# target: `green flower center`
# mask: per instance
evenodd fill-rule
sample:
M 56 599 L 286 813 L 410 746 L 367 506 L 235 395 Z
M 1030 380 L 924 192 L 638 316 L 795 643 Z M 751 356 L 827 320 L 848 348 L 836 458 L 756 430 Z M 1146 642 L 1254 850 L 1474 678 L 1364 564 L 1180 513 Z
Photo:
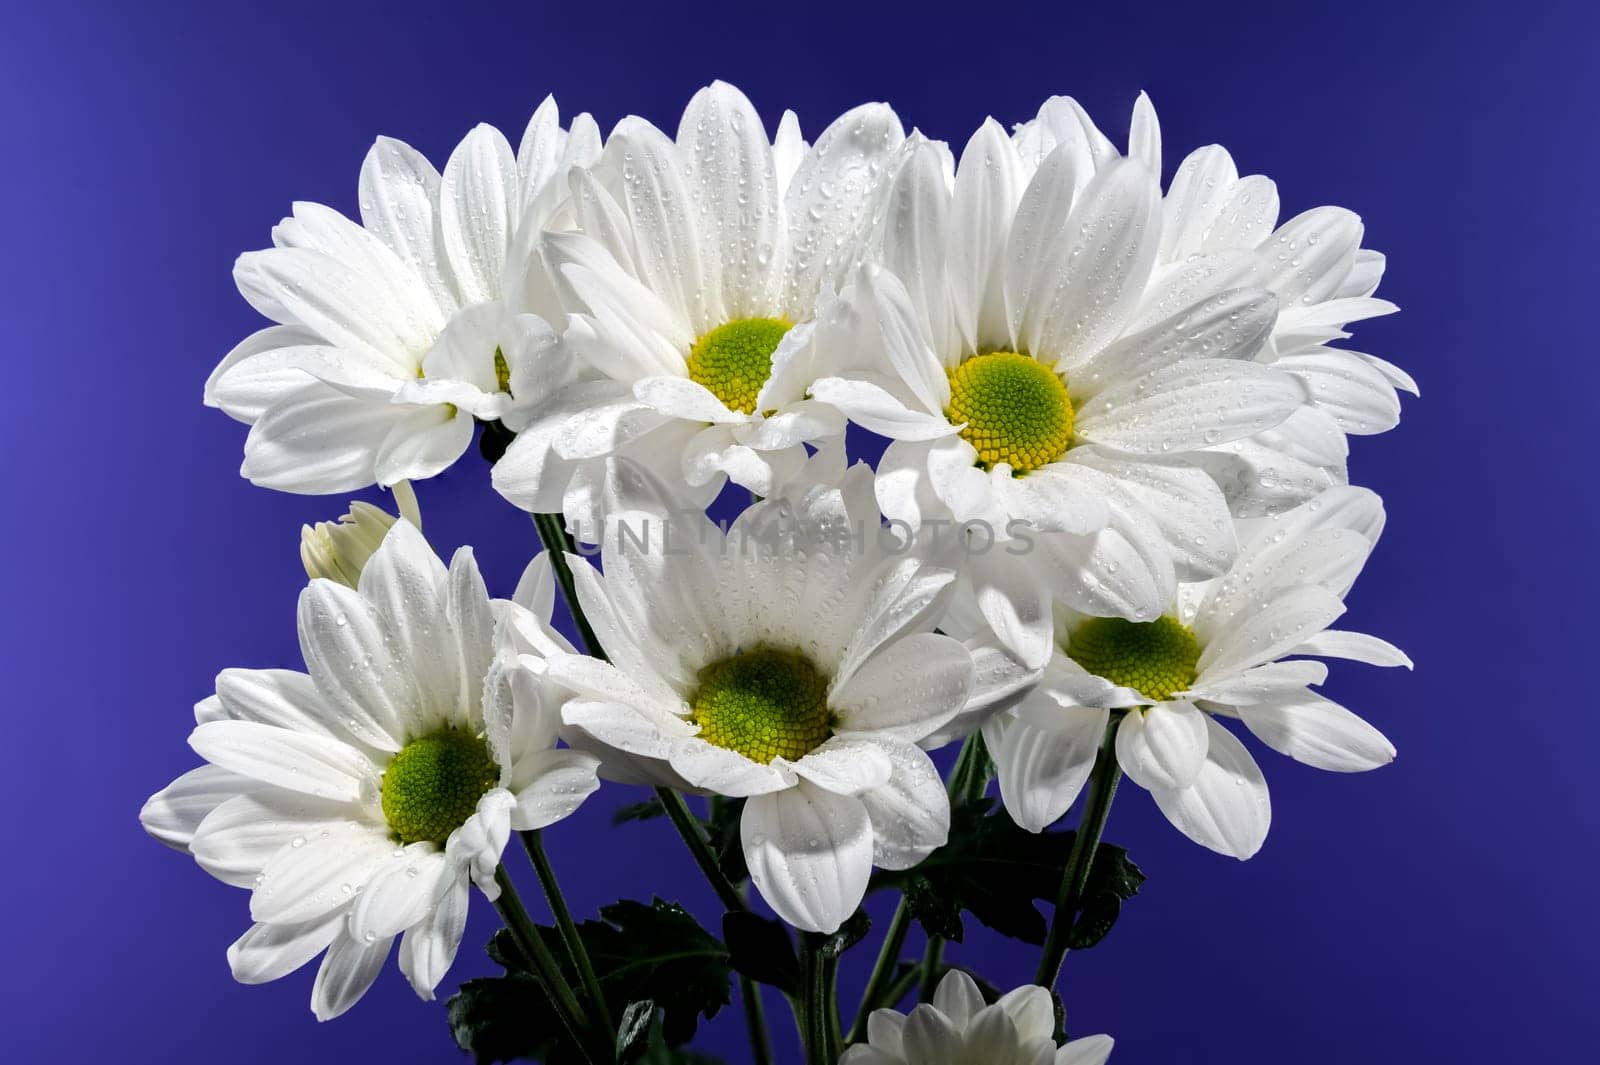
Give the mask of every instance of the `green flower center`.
M 1073 440 L 1074 410 L 1064 382 L 1052 370 L 1027 355 L 1009 351 L 996 351 L 967 358 L 949 373 L 951 397 L 945 414 L 952 425 L 963 425 L 958 434 L 978 451 L 978 465 L 986 470 L 1002 462 L 1010 466 L 1014 474 L 1025 474 L 1057 460 L 1066 452 Z
M 829 739 L 835 722 L 827 703 L 828 680 L 804 654 L 762 646 L 706 666 L 699 674 L 700 685 L 693 698 L 690 721 L 700 726 L 699 738 L 765 765 L 779 757 L 795 761 Z
M 1072 634 L 1065 649 L 1068 656 L 1088 671 L 1121 686 L 1133 689 L 1153 701 L 1163 701 L 1190 687 L 1195 679 L 1200 650 L 1194 633 L 1174 617 L 1164 615 L 1153 622 L 1139 623 L 1117 618 L 1093 618 L 1086 621 Z
M 480 797 L 499 784 L 500 772 L 484 739 L 465 731 L 448 728 L 409 742 L 392 760 L 382 778 L 381 806 L 393 836 L 402 843 L 431 842 L 441 844 L 474 813 Z
M 494 351 L 493 362 L 498 391 L 510 394 L 510 381 L 511 377 L 509 365 L 501 349 L 498 345 Z
M 791 327 L 791 323 L 778 318 L 747 318 L 732 321 L 711 330 L 697 340 L 691 349 L 687 361 L 689 377 L 709 390 L 731 410 L 754 414 L 758 394 L 771 375 L 772 357 L 782 338 Z

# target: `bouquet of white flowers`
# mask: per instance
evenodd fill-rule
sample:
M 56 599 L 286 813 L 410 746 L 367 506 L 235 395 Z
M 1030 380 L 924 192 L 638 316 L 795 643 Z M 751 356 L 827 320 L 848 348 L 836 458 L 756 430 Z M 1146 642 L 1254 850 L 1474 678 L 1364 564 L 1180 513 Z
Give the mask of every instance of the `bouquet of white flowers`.
M 234 268 L 239 291 L 273 324 L 244 339 L 210 375 L 205 400 L 249 426 L 242 474 L 258 485 L 302 494 L 394 488 L 399 515 L 359 501 L 341 521 L 303 530 L 298 630 L 306 671 L 224 669 L 189 739 L 203 763 L 148 800 L 142 824 L 220 880 L 249 890 L 251 927 L 227 951 L 238 981 L 272 981 L 320 957 L 311 1008 L 325 1020 L 353 1007 L 399 942 L 399 967 L 421 998 L 432 998 L 458 952 L 475 886 L 505 920 L 487 949 L 505 975 L 466 982 L 449 1004 L 455 1039 L 479 1059 L 599 1064 L 709 1060 L 684 1048 L 738 988 L 757 1064 L 773 1061 L 759 985 L 777 988 L 792 1006 L 808 1065 L 1103 1063 L 1111 1038 L 1068 1035 L 1055 986 L 1066 952 L 1099 943 L 1145 878 L 1123 849 L 1100 839 L 1122 776 L 1146 791 L 1173 826 L 1201 846 L 1244 860 L 1263 846 L 1271 818 L 1267 785 L 1239 730 L 1305 764 L 1348 773 L 1387 764 L 1395 750 L 1373 726 L 1317 692 L 1331 659 L 1409 666 L 1383 639 L 1332 627 L 1385 522 L 1379 498 L 1346 482 L 1347 436 L 1391 429 L 1412 379 L 1383 359 L 1337 347 L 1349 323 L 1397 309 L 1373 295 L 1385 267 L 1351 211 L 1323 206 L 1279 224 L 1276 187 L 1213 145 L 1187 155 L 1163 193 L 1160 130 L 1148 99 L 1137 100 L 1124 154 L 1070 98 L 1054 97 L 1012 132 L 990 119 L 955 153 L 875 103 L 845 113 L 808 143 L 791 111 L 772 137 L 740 91 L 718 82 L 694 95 L 674 137 L 633 116 L 603 137 L 588 114 L 563 127 L 553 100 L 540 105 L 516 149 L 496 128 L 477 126 L 438 169 L 405 143 L 379 138 L 359 174 L 360 222 L 304 202 Z M 651 884 L 580 922 L 569 911 L 540 831 L 574 812 L 602 783 L 655 789 L 623 816 L 662 819 L 680 834 L 726 911 L 710 930 Z M 458 461 L 476 436 L 495 490 L 531 515 L 543 546 L 509 598 L 492 598 L 468 547 L 445 563 L 427 542 L 414 486 Z M 1035 984 L 1004 993 L 942 957 L 967 915 L 1041 950 Z M 862 900 L 876 890 L 899 896 L 861 1001 L 842 1014 L 834 980 L 841 955 L 870 934 Z M 501 861 L 515 832 L 542 883 L 551 923 L 535 923 Z M 846 454 L 848 424 L 888 441 L 875 467 Z M 731 481 L 744 503 L 732 522 L 707 517 Z M 913 922 L 929 939 L 921 958 L 902 957 Z M 570 611 L 576 643 L 554 627 L 558 595 Z M 928 752 L 960 745 L 947 779 Z M 1075 829 L 1056 827 L 1083 794 Z

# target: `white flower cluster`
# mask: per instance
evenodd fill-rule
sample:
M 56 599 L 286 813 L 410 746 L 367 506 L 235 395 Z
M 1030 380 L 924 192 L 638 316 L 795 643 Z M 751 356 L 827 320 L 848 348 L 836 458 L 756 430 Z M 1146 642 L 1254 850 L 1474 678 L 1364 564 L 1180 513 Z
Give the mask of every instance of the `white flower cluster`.
M 886 104 L 858 106 L 807 140 L 791 111 L 772 135 L 739 90 L 719 82 L 696 93 L 673 134 L 631 115 L 604 137 L 587 114 L 563 128 L 553 100 L 540 105 L 516 149 L 498 129 L 477 126 L 438 169 L 406 143 L 379 138 L 360 169 L 359 220 L 304 202 L 234 268 L 240 293 L 273 324 L 244 339 L 211 373 L 205 401 L 249 425 L 242 474 L 258 485 L 306 494 L 391 486 L 405 493 L 401 520 L 362 503 L 340 524 L 306 529 L 299 626 L 307 672 L 226 669 L 196 710 L 198 767 L 149 800 L 143 824 L 221 880 L 249 889 L 252 926 L 228 953 L 238 980 L 271 981 L 321 955 L 312 1007 L 326 1019 L 359 1000 L 399 937 L 401 968 L 427 998 L 455 958 L 474 882 L 493 901 L 509 885 L 499 860 L 512 832 L 532 833 L 573 812 L 602 779 L 742 802 L 737 843 L 764 904 L 805 936 L 833 934 L 857 912 L 875 870 L 911 870 L 948 842 L 953 797 L 928 751 L 963 740 L 988 752 L 1006 812 L 1029 833 L 1054 826 L 1087 787 L 1103 801 L 1125 773 L 1190 840 L 1241 860 L 1261 848 L 1271 817 L 1266 781 L 1230 721 L 1290 758 L 1331 771 L 1371 770 L 1395 756 L 1382 734 L 1317 691 L 1331 659 L 1409 666 L 1383 639 L 1332 627 L 1385 522 L 1380 499 L 1346 480 L 1347 436 L 1391 429 L 1413 380 L 1388 361 L 1338 346 L 1350 323 L 1396 310 L 1374 294 L 1385 266 L 1349 210 L 1319 207 L 1280 223 L 1277 188 L 1212 145 L 1184 157 L 1164 190 L 1160 127 L 1141 95 L 1122 151 L 1071 98 L 1053 98 L 1011 132 L 991 118 L 958 150 L 905 128 Z M 843 1061 L 1102 1062 L 1111 1044 L 1102 1036 L 1060 1047 L 1048 991 L 1024 987 L 991 1004 L 956 970 L 909 1016 L 871 1010 Z M 510 600 L 490 599 L 468 548 L 446 567 L 424 540 L 410 487 L 460 459 L 481 424 L 497 492 L 536 517 L 547 544 Z M 704 511 L 731 481 L 752 498 L 732 524 L 714 524 Z M 848 424 L 888 441 L 875 467 L 846 457 Z M 580 622 L 585 646 L 570 644 L 550 626 L 558 583 Z

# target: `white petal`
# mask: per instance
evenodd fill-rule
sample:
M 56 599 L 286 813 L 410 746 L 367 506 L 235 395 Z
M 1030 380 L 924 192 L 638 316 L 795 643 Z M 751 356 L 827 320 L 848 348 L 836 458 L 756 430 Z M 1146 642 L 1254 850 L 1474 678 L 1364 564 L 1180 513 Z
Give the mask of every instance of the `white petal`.
M 459 870 L 452 868 L 442 851 L 433 843 L 414 843 L 394 854 L 373 870 L 351 912 L 350 930 L 358 938 L 391 938 L 423 920 L 456 879 L 464 880 Z
M 512 828 L 518 832 L 544 828 L 571 815 L 600 785 L 596 773 L 600 759 L 586 753 L 564 748 L 537 752 L 520 759 L 516 767 L 518 778 L 529 781 L 515 791 L 516 806 L 511 815 Z
M 1267 787 L 1261 772 L 1243 745 L 1226 729 L 1206 715 L 1209 737 L 1207 759 L 1190 787 L 1175 791 L 1156 789 L 1151 794 L 1167 819 L 1190 839 L 1214 851 L 1243 860 L 1258 852 L 1270 827 L 1271 811 Z
M 1098 1034 L 1071 1040 L 1057 1051 L 1053 1065 L 1104 1065 L 1109 1059 L 1114 1046 L 1114 1040 L 1108 1035 Z
M 1328 670 L 1325 664 L 1306 660 L 1291 660 L 1270 663 L 1230 676 L 1195 685 L 1185 696 L 1190 699 L 1221 703 L 1231 707 L 1272 701 L 1297 694 L 1308 685 L 1317 685 L 1325 682 Z
M 946 265 L 949 255 L 949 228 L 950 196 L 938 148 L 918 135 L 906 147 L 907 155 L 889 192 L 880 255 L 882 263 L 904 287 L 908 297 L 901 306 L 912 311 L 911 325 L 937 352 L 945 352 L 954 347 L 954 317 L 947 294 Z
M 961 643 L 941 634 L 923 632 L 906 636 L 867 658 L 855 672 L 830 695 L 829 704 L 840 716 L 839 730 L 893 736 L 915 743 L 949 720 L 964 706 L 973 685 L 972 657 Z
M 377 484 L 388 486 L 403 480 L 423 480 L 436 475 L 456 461 L 471 443 L 473 428 L 472 418 L 461 411 L 452 411 L 447 404 L 411 408 L 405 418 L 394 424 L 380 445 L 374 459 L 374 471 Z
M 880 384 L 861 379 L 830 377 L 820 379 L 812 384 L 809 390 L 810 397 L 836 408 L 852 421 L 871 432 L 896 440 L 917 441 L 930 440 L 953 435 L 957 430 L 945 418 L 916 410 L 908 406 Z
M 1239 715 L 1251 732 L 1275 750 L 1313 767 L 1338 772 L 1360 772 L 1386 765 L 1395 758 L 1395 747 L 1378 730 L 1339 704 L 1310 692 L 1302 692 L 1296 697 L 1238 707 Z
M 873 830 L 873 864 L 886 869 L 906 869 L 918 863 L 947 841 L 950 821 L 949 800 L 939 773 L 926 753 L 912 744 L 880 739 L 881 748 L 887 753 L 892 770 L 886 782 L 861 793 L 858 797 L 867 811 Z
M 498 129 L 480 123 L 453 151 L 444 170 L 440 190 L 440 230 L 442 243 L 465 305 L 498 298 L 506 255 L 520 203 L 516 161 L 508 142 Z
M 353 812 L 348 805 L 260 787 L 250 794 L 238 795 L 217 806 L 196 828 L 190 849 L 198 864 L 218 879 L 237 887 L 251 887 L 256 877 L 279 851 L 318 833 L 330 821 L 344 820 Z
M 208 377 L 204 390 L 204 401 L 207 406 L 220 408 L 231 417 L 247 424 L 255 422 L 279 397 L 302 387 L 313 379 L 304 370 L 275 358 L 258 359 L 283 348 L 320 345 L 322 341 L 315 333 L 300 326 L 271 326 L 249 335 L 225 355 Z
M 1413 664 L 1410 658 L 1396 646 L 1378 637 L 1358 632 L 1329 629 L 1314 635 L 1295 648 L 1292 653 L 1346 659 L 1376 666 L 1412 668 Z
M 1274 594 L 1213 639 L 1203 650 L 1197 664 L 1201 684 L 1271 661 L 1285 654 L 1328 626 L 1345 611 L 1344 603 L 1335 594 L 1322 587 L 1308 585 L 1287 588 Z
M 856 798 L 835 795 L 803 781 L 790 790 L 750 798 L 742 813 L 741 832 L 746 859 L 758 891 L 781 918 L 803 931 L 826 933 L 834 931 L 854 912 L 864 896 L 872 865 L 873 831 L 865 806 Z
M 688 166 L 674 143 L 648 122 L 630 116 L 619 122 L 606 146 L 606 156 L 622 158 L 626 205 L 636 238 L 637 263 L 642 281 L 682 317 L 697 336 L 726 320 L 721 302 L 721 261 L 715 250 L 705 246 L 693 213 L 695 201 L 683 179 Z
M 298 607 L 300 646 L 311 677 L 346 730 L 366 744 L 387 751 L 398 751 L 407 738 L 406 727 L 412 708 L 421 703 L 414 679 L 405 662 L 395 659 L 390 631 L 372 606 L 354 590 L 329 580 L 315 580 L 301 592 Z
M 359 199 L 363 225 L 381 240 L 426 281 L 438 306 L 448 314 L 457 308 L 447 259 L 440 241 L 437 216 L 440 176 L 434 166 L 420 153 L 403 142 L 379 136 L 363 161 L 359 185 Z
M 1123 716 L 1116 738 L 1116 753 L 1123 770 L 1136 783 L 1148 789 L 1183 789 L 1193 782 L 1205 760 L 1209 732 L 1205 715 L 1192 704 L 1184 701 L 1159 702 L 1145 710 L 1132 710 Z
M 146 832 L 161 843 L 181 851 L 187 851 L 197 826 L 218 806 L 237 795 L 256 786 L 249 779 L 231 771 L 212 765 L 203 765 L 180 776 L 165 788 L 149 798 L 140 810 L 139 819 Z
M 968 345 L 976 350 L 981 336 L 993 336 L 1005 333 L 1004 298 L 1000 264 L 1011 222 L 1024 184 L 1019 159 L 1004 128 L 991 118 L 968 140 L 956 172 L 949 273 L 956 318 Z
M 300 924 L 255 924 L 228 948 L 227 955 L 234 980 L 247 985 L 266 983 L 280 978 L 298 969 L 327 948 L 344 928 L 345 916 L 342 912 Z
M 882 786 L 889 780 L 893 769 L 891 761 L 882 744 L 873 739 L 851 736 L 834 736 L 792 764 L 795 774 L 822 788 L 840 795 L 858 795 L 865 791 Z
M 705 387 L 686 377 L 648 377 L 635 383 L 633 389 L 635 398 L 667 416 L 709 423 L 739 423 L 748 420 L 748 416 L 731 410 Z
M 189 740 L 191 747 L 209 762 L 253 779 L 307 795 L 344 802 L 355 801 L 363 796 L 363 788 L 376 786 L 374 769 L 368 757 L 349 745 L 327 737 L 294 732 L 252 722 L 220 721 L 197 726 Z
M 996 766 L 1002 800 L 1013 821 L 1030 832 L 1040 833 L 1065 815 L 1086 783 L 1105 733 L 1109 713 L 1106 709 L 1065 708 L 1036 695 L 1024 703 L 1039 701 L 1036 714 L 1024 715 L 1014 712 L 998 715 L 985 726 L 984 734 Z
M 319 1021 L 326 1021 L 340 1016 L 358 1002 L 377 977 L 392 945 L 392 940 L 382 940 L 372 943 L 359 942 L 345 931 L 332 942 L 318 972 L 312 991 L 312 1010 Z
M 693 191 L 710 224 L 704 253 L 720 261 L 723 313 L 731 319 L 769 313 L 775 254 L 781 254 L 783 220 L 773 152 L 758 114 L 743 93 L 725 82 L 717 82 L 696 92 L 684 112 L 678 132 L 678 145 L 687 156 L 693 179 Z
M 789 788 L 795 783 L 795 774 L 779 764 L 760 764 L 741 754 L 694 737 L 674 741 L 669 750 L 668 758 L 673 769 L 692 785 L 715 794 L 737 797 L 765 795 Z
M 1185 306 L 1172 315 L 1133 333 L 1126 334 L 1095 354 L 1071 373 L 1067 383 L 1077 405 L 1117 382 L 1139 380 L 1147 373 L 1186 361 L 1208 358 L 1248 358 L 1254 356 L 1270 333 L 1277 316 L 1277 298 L 1263 288 L 1231 288 Z
M 384 645 L 393 656 L 393 664 L 412 676 L 419 698 L 415 702 L 396 704 L 393 709 L 403 717 L 405 739 L 425 734 L 441 726 L 462 708 L 466 693 L 458 647 L 445 615 L 447 570 L 418 530 L 408 522 L 397 522 L 385 536 L 381 545 L 361 571 L 358 590 L 362 598 L 372 605 L 382 630 L 391 638 Z M 472 683 L 481 683 L 481 670 Z
M 402 940 L 400 955 L 400 966 L 418 995 L 426 1001 L 432 1001 L 434 990 L 443 979 L 455 957 L 464 933 L 469 905 L 469 885 L 464 877 L 455 881 L 422 924 L 409 929 Z
M 1234 360 L 1204 359 L 1177 364 L 1103 390 L 1079 409 L 1075 426 L 1082 440 L 1121 450 L 1150 453 L 1196 450 L 1246 437 L 1277 426 L 1306 399 L 1304 391 L 1294 378 L 1270 367 Z
M 1175 261 L 1199 251 L 1204 236 L 1224 208 L 1224 197 L 1238 178 L 1237 170 L 1229 153 L 1216 144 L 1193 151 L 1178 167 L 1164 202 L 1164 221 L 1162 235 L 1162 260 Z
M 280 396 L 258 419 L 247 437 L 241 474 L 255 484 L 277 490 L 309 494 L 326 494 L 355 490 L 374 483 L 376 455 L 394 425 L 407 417 L 407 408 L 351 397 L 319 381 L 310 380 L 303 386 Z
M 1401 407 L 1393 385 L 1380 371 L 1369 364 L 1359 354 L 1328 348 L 1318 348 L 1310 352 L 1281 358 L 1273 365 L 1303 380 L 1313 403 L 1332 417 L 1346 433 L 1369 435 L 1387 431 L 1399 423 Z
M 958 969 L 951 969 L 940 981 L 931 999 L 932 1005 L 943 1013 L 958 1028 L 966 1028 L 971 1020 L 986 1007 L 986 1003 L 976 984 L 969 975 Z
M 372 875 L 397 849 L 378 825 L 329 823 L 301 846 L 282 849 L 268 862 L 253 890 L 250 905 L 252 919 L 274 923 L 295 923 L 313 919 L 350 904 Z

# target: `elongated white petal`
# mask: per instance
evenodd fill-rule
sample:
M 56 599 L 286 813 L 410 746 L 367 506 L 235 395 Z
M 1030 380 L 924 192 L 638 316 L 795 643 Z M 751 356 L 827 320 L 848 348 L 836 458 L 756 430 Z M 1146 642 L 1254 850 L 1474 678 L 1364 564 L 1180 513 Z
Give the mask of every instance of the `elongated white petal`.
M 947 841 L 950 818 L 948 797 L 938 771 L 927 754 L 912 744 L 879 738 L 880 748 L 887 754 L 891 771 L 886 781 L 857 795 L 865 808 L 873 828 L 873 865 L 889 869 L 904 869 L 915 865 Z
M 313 581 L 301 592 L 298 609 L 301 651 L 311 676 L 347 731 L 361 741 L 380 750 L 397 751 L 404 744 L 411 708 L 421 703 L 414 677 L 395 656 L 390 631 L 372 606 L 354 590 L 326 579 Z
M 527 782 L 515 791 L 516 805 L 511 815 L 511 827 L 519 832 L 544 828 L 572 814 L 600 786 L 596 773 L 600 760 L 591 754 L 563 748 L 539 751 L 524 757 L 516 766 L 516 777 Z
M 1277 425 L 1306 400 L 1304 391 L 1294 378 L 1270 367 L 1234 360 L 1206 359 L 1176 364 L 1100 392 L 1077 412 L 1077 432 L 1086 441 L 1126 451 L 1158 454 L 1202 449 L 1259 433 Z
M 864 895 L 872 866 L 873 830 L 866 809 L 858 798 L 837 795 L 803 781 L 794 788 L 749 799 L 741 818 L 742 843 L 753 881 L 764 899 L 782 919 L 804 931 L 832 933 L 853 913 Z
M 1272 748 L 1305 764 L 1336 772 L 1360 772 L 1386 765 L 1395 758 L 1395 747 L 1378 730 L 1342 706 L 1314 693 L 1303 692 L 1294 697 L 1238 707 L 1239 715 L 1251 732 Z
M 378 452 L 394 427 L 408 416 L 408 408 L 352 397 L 309 377 L 304 385 L 282 394 L 258 418 L 247 436 L 241 474 L 255 484 L 283 491 L 310 494 L 326 494 L 355 490 L 376 482 L 375 464 Z
M 436 845 L 429 843 L 415 843 L 403 848 L 374 869 L 351 911 L 350 926 L 352 933 L 359 938 L 393 937 L 423 920 L 456 879 L 463 879 Z
M 338 913 L 315 920 L 297 924 L 255 924 L 228 948 L 227 955 L 233 978 L 242 984 L 260 984 L 278 979 L 300 968 L 327 948 L 342 931 L 345 921 L 344 913 Z
M 256 786 L 251 779 L 215 765 L 203 765 L 180 776 L 165 788 L 149 798 L 141 809 L 139 817 L 144 830 L 158 841 L 176 850 L 187 851 L 196 829 L 211 812 L 224 802 Z
M 190 849 L 198 864 L 212 875 L 236 887 L 250 887 L 269 861 L 286 846 L 302 845 L 329 822 L 348 818 L 354 811 L 346 804 L 307 797 L 276 789 L 258 789 L 252 793 L 238 795 L 217 806 L 196 828 Z
M 189 740 L 191 747 L 209 762 L 260 782 L 270 784 L 307 795 L 344 802 L 355 801 L 376 784 L 374 768 L 367 756 L 345 743 L 330 738 L 244 721 L 218 721 L 197 726 Z
M 1401 666 L 1411 670 L 1413 664 L 1410 658 L 1398 647 L 1378 637 L 1358 632 L 1330 629 L 1316 634 L 1297 647 L 1293 653 L 1346 659 L 1371 665 L 1388 667 Z
M 888 754 L 876 738 L 835 736 L 793 763 L 794 772 L 800 777 L 829 791 L 843 795 L 858 795 L 867 790 L 879 787 L 889 780 L 893 767 Z
M 358 940 L 344 931 L 331 944 L 316 977 L 312 993 L 312 1010 L 319 1021 L 326 1021 L 338 1017 L 355 1005 L 375 980 L 391 949 L 392 941 L 387 939 L 369 943 Z
M 375 825 L 336 822 L 325 825 L 315 836 L 308 837 L 303 845 L 280 850 L 266 865 L 252 892 L 250 906 L 252 919 L 274 923 L 295 923 L 319 917 L 351 903 L 377 869 L 394 853 L 395 845 L 386 838 L 386 831 Z
M 1038 714 L 1005 713 L 989 721 L 983 732 L 996 766 L 1002 800 L 1013 821 L 1030 832 L 1041 832 L 1064 816 L 1086 783 L 1105 733 L 1109 710 L 1061 707 L 1041 697 L 1030 697 L 1025 706 L 1038 699 Z
M 693 786 L 712 793 L 734 797 L 743 797 L 770 794 L 794 786 L 796 774 L 785 765 L 758 763 L 735 751 L 714 745 L 696 737 L 676 740 L 669 748 L 668 759 L 674 770 Z
M 457 878 L 438 901 L 426 919 L 419 925 L 411 927 L 403 936 L 400 954 L 400 967 L 419 996 L 426 1001 L 432 1001 L 434 990 L 443 979 L 455 957 L 464 933 L 469 906 L 469 885 L 465 878 Z
M 1243 860 L 1255 855 L 1266 838 L 1272 816 L 1265 779 L 1245 747 L 1226 729 L 1206 715 L 1210 735 L 1205 763 L 1191 785 L 1179 790 L 1155 789 L 1150 793 L 1168 820 L 1191 840 L 1214 851 Z
M 442 244 L 465 305 L 498 298 L 508 248 L 520 204 L 516 159 L 502 132 L 481 123 L 457 146 L 447 162 L 440 186 L 440 229 Z
M 1124 715 L 1117 732 L 1116 749 L 1119 763 L 1130 778 L 1146 789 L 1183 789 L 1193 782 L 1205 761 L 1209 732 L 1205 715 L 1191 703 L 1176 700 L 1158 703 L 1145 710 L 1134 710 Z
M 1335 594 L 1314 584 L 1289 588 L 1275 594 L 1219 635 L 1203 649 L 1197 664 L 1200 684 L 1216 677 L 1224 677 L 1276 659 L 1326 627 L 1344 612 L 1344 604 Z
M 1114 1039 L 1110 1036 L 1103 1033 L 1071 1040 L 1056 1052 L 1053 1065 L 1104 1065 L 1109 1059 L 1114 1046 Z
M 829 705 L 839 716 L 839 730 L 894 736 L 914 743 L 941 726 L 963 708 L 974 683 L 971 656 L 961 642 L 939 634 L 926 632 L 909 635 L 870 655 L 850 677 L 830 694 Z

